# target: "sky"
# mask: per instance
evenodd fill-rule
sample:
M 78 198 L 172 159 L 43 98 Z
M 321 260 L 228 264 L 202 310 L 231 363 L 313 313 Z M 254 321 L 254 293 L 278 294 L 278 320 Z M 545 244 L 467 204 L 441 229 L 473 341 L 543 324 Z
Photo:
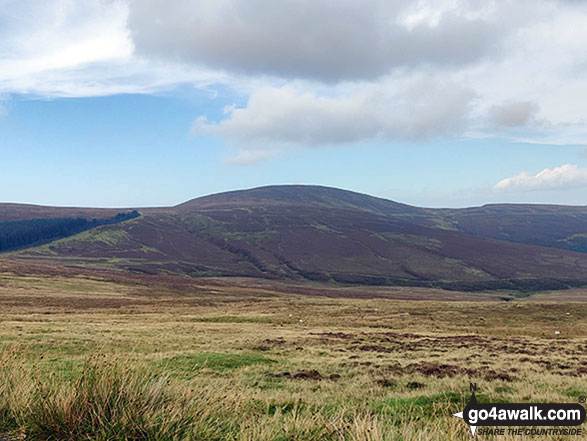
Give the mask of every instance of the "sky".
M 317 184 L 352 190 L 419 206 L 460 207 L 502 202 L 587 205 L 587 1 L 577 0 L 393 0 L 0 0 L 0 201 L 50 205 L 136 207 L 174 205 L 198 196 L 237 189 L 279 184 Z

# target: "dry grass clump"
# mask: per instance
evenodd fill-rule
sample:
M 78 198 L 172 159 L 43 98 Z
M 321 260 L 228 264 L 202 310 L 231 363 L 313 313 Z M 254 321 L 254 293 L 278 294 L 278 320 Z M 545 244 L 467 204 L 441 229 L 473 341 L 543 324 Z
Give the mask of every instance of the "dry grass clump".
M 16 350 L 0 351 L 0 433 L 4 433 L 15 430 L 26 417 L 27 407 L 30 403 L 30 399 L 33 395 L 35 390 L 35 384 L 30 375 L 30 367 L 23 362 L 18 362 Z
M 164 376 L 155 376 L 109 359 L 102 355 L 90 357 L 77 378 L 64 381 L 52 375 L 47 378 L 19 362 L 15 350 L 3 355 L 0 362 L 0 432 L 19 432 L 34 440 L 153 440 L 170 441 L 194 439 L 220 439 L 219 402 L 211 396 L 209 390 L 203 389 L 200 394 L 188 394 Z

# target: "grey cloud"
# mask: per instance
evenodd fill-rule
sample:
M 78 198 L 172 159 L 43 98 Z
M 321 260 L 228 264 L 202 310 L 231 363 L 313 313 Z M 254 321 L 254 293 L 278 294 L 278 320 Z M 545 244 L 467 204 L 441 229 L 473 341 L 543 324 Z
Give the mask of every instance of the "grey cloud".
M 521 101 L 517 102 L 509 102 L 494 106 L 489 110 L 489 118 L 492 123 L 499 126 L 510 127 L 521 127 L 526 126 L 536 121 L 536 115 L 538 111 L 538 106 L 536 103 L 528 101 Z
M 493 50 L 500 39 L 496 17 L 468 16 L 467 1 L 460 9 L 443 11 L 436 23 L 418 22 L 408 25 L 402 19 L 414 6 L 413 2 L 402 0 L 392 2 L 381 0 L 285 0 L 277 2 L 273 0 L 211 0 L 191 1 L 137 0 L 130 3 L 129 28 L 138 53 L 204 65 L 229 71 L 253 75 L 264 74 L 287 78 L 302 78 L 333 82 L 341 80 L 370 79 L 383 75 L 395 67 L 426 64 L 447 65 L 462 65 L 476 60 Z

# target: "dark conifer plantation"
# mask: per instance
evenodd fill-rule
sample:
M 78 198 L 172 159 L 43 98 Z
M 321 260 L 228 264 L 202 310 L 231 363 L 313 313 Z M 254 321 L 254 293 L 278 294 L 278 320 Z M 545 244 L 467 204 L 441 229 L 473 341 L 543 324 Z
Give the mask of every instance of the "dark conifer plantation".
M 89 220 L 81 217 L 75 218 L 53 218 L 0 222 L 0 252 L 7 251 L 44 243 L 57 239 L 70 236 L 98 226 L 113 224 L 138 217 L 140 213 L 134 210 L 126 213 L 120 213 L 110 218 L 104 219 L 95 219 Z

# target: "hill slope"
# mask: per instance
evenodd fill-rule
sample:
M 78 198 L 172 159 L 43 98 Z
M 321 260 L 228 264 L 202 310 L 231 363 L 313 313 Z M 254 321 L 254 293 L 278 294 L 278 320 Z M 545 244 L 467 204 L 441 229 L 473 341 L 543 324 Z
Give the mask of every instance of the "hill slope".
M 479 236 L 521 243 L 525 243 L 571 250 L 583 252 L 587 252 L 587 207 L 582 207 L 547 205 L 527 205 L 515 204 L 489 205 L 482 207 L 448 211 L 445 216 L 458 230 Z
M 414 207 L 353 192 L 317 186 L 273 186 L 202 197 L 171 208 L 140 209 L 141 217 L 114 225 L 102 226 L 71 237 L 11 254 L 16 257 L 74 265 L 105 267 L 144 272 L 184 274 L 195 276 L 243 276 L 316 280 L 349 283 L 410 285 L 465 289 L 508 288 L 527 289 L 559 288 L 587 283 L 587 254 L 562 249 L 570 242 L 564 239 L 587 233 L 587 210 L 579 207 L 519 206 L 490 206 L 461 210 L 435 210 Z M 0 219 L 6 215 L 0 205 Z

